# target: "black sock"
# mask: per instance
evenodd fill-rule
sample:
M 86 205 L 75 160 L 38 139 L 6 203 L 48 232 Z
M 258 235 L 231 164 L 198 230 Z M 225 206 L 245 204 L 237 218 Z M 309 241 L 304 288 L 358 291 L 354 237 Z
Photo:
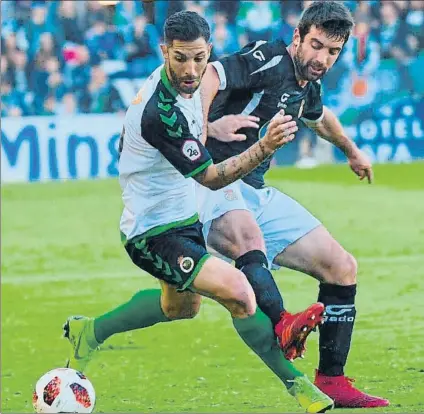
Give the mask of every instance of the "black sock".
M 320 355 L 319 372 L 328 376 L 335 376 L 344 375 L 344 369 L 350 348 L 352 334 L 356 313 L 355 303 L 356 285 L 343 286 L 321 283 L 319 292 L 318 301 L 323 303 L 326 308 L 326 316 L 324 324 L 320 327 L 319 346 Z
M 271 273 L 267 268 L 268 264 L 267 258 L 263 252 L 259 250 L 252 250 L 239 257 L 235 262 L 236 268 L 241 270 L 245 274 L 255 293 L 257 303 L 259 307 L 270 319 L 274 326 L 280 321 L 280 315 L 284 310 L 283 300 L 277 286 Z

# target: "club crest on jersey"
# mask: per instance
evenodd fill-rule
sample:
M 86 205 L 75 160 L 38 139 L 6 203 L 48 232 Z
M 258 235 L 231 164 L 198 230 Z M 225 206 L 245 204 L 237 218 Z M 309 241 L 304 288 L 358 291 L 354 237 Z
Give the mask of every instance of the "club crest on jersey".
M 198 143 L 194 140 L 185 140 L 183 144 L 181 150 L 184 156 L 190 160 L 190 161 L 194 161 L 198 160 L 201 156 L 201 152 Z
M 180 268 L 184 273 L 188 273 L 192 271 L 194 267 L 194 262 L 193 258 L 180 256 L 178 259 L 178 263 L 180 267 Z
M 234 201 L 238 199 L 237 194 L 231 189 L 227 189 L 225 190 L 224 191 L 224 196 L 226 200 L 230 201 Z

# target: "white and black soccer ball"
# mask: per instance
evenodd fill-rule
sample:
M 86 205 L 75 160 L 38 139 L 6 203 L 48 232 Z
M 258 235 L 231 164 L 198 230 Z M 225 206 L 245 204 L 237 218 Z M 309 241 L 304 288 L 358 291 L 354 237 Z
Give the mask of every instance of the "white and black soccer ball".
M 46 373 L 37 381 L 33 395 L 33 406 L 37 413 L 92 413 L 95 403 L 95 391 L 93 386 L 84 374 L 73 369 L 67 368 L 57 368 Z

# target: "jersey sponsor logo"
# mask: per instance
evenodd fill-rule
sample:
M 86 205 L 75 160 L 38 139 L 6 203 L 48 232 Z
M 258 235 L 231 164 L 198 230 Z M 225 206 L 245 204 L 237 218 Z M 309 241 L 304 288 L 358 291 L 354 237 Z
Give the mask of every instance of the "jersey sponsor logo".
M 192 271 L 194 267 L 194 262 L 193 258 L 180 256 L 178 259 L 178 263 L 180 268 L 184 273 L 188 273 Z
M 290 98 L 290 94 L 284 93 L 281 97 L 279 102 L 277 106 L 279 108 L 287 108 L 287 103 L 286 103 L 289 98 Z
M 261 51 L 257 50 L 253 53 L 253 57 L 258 60 L 261 61 L 265 61 L 265 59 L 264 55 Z
M 280 98 L 280 100 L 277 106 L 278 108 L 282 108 L 285 109 L 288 107 L 289 103 L 289 99 L 292 98 L 290 104 L 294 105 L 299 99 L 300 98 L 295 95 L 293 96 L 287 93 L 284 93 Z M 302 116 L 304 108 L 305 103 L 305 99 L 302 99 L 300 104 L 299 109 L 297 116 L 299 118 Z
M 258 135 L 258 139 L 263 139 L 267 132 L 267 131 L 270 121 L 269 121 L 262 125 L 262 126 L 259 130 Z M 302 100 L 299 110 L 298 114 L 298 118 L 300 118 L 303 112 L 305 102 L 306 101 Z M 287 107 L 286 105 L 285 109 Z M 287 95 L 286 93 L 285 95 Z
M 191 161 L 195 161 L 199 159 L 201 156 L 201 151 L 198 144 L 195 140 L 185 140 L 182 146 L 182 151 L 183 155 Z

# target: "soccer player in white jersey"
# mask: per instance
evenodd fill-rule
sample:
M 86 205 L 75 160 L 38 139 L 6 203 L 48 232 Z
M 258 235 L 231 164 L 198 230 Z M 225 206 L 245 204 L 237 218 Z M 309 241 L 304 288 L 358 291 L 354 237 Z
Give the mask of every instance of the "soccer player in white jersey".
M 146 290 L 138 292 L 129 302 L 97 318 L 69 317 L 64 327 L 65 335 L 71 343 L 72 351 L 69 367 L 84 370 L 95 349 L 112 334 L 179 319 L 193 317 L 199 308 L 202 295 L 214 299 L 230 312 L 235 329 L 244 341 L 278 377 L 307 412 L 322 412 L 333 406 L 333 401 L 315 386 L 287 360 L 277 343 L 271 321 L 257 306 L 253 290 L 243 273 L 224 261 L 208 254 L 198 218 L 195 194 L 195 181 L 212 189 L 219 189 L 249 173 L 282 146 L 293 139 L 297 128 L 291 117 L 280 113 L 272 120 L 265 137 L 241 154 L 215 165 L 201 141 L 203 126 L 203 111 L 199 88 L 211 50 L 209 25 L 196 12 L 178 12 L 167 19 L 164 31 L 165 44 L 161 46 L 166 63 L 150 76 L 128 110 L 120 143 L 119 173 L 124 209 L 121 219 L 121 236 L 127 253 L 136 265 L 160 280 L 162 290 Z

